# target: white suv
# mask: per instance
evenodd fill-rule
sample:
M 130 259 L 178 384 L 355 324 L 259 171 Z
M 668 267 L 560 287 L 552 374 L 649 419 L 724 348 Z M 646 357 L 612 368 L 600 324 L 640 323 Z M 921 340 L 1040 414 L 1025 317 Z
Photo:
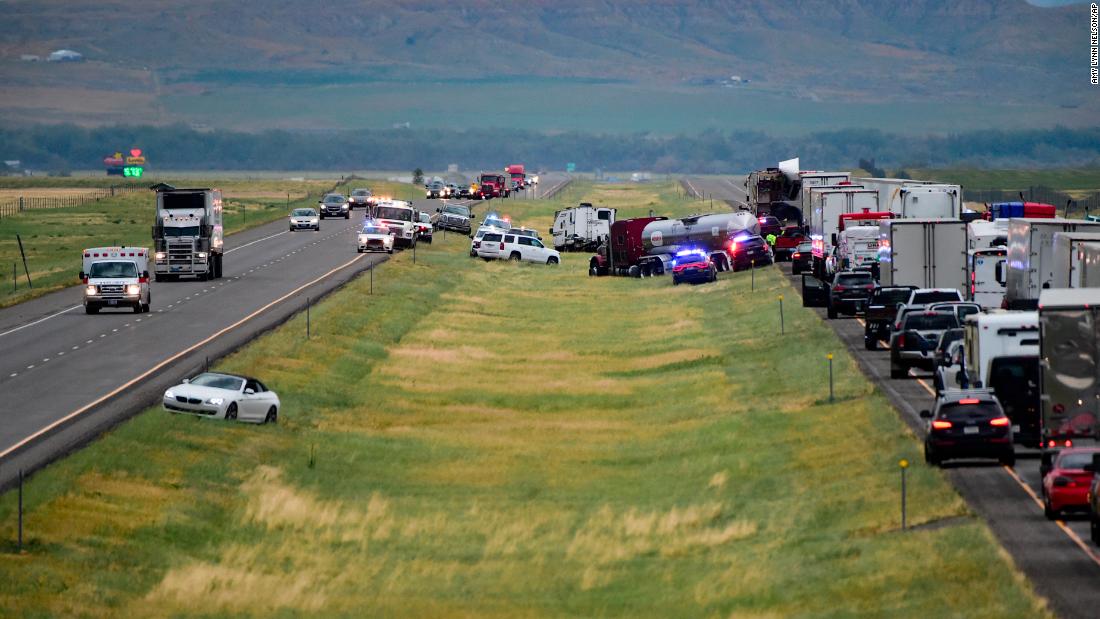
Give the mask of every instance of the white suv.
M 560 263 L 560 255 L 558 251 L 546 248 L 540 240 L 527 236 L 508 232 L 488 232 L 482 238 L 481 244 L 477 252 L 480 257 L 487 259 L 508 259 L 518 261 L 522 260 L 532 262 L 555 265 Z

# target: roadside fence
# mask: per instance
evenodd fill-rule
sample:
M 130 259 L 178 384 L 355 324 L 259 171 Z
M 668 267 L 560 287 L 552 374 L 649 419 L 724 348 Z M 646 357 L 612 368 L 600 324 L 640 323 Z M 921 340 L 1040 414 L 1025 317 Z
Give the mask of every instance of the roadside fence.
M 32 196 L 0 197 L 0 218 L 10 217 L 29 210 L 75 207 L 96 202 L 103 199 L 136 192 L 149 190 L 145 185 L 127 184 L 95 189 L 59 196 Z

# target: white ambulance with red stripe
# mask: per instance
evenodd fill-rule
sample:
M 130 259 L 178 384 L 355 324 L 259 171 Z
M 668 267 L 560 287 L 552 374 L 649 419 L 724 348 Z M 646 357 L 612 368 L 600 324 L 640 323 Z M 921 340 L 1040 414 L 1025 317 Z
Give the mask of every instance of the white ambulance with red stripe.
M 148 266 L 149 252 L 147 248 L 127 247 L 101 247 L 84 249 L 82 268 L 80 275 L 83 285 L 83 304 L 87 314 L 94 314 L 105 308 L 131 308 L 134 313 L 149 312 L 151 300 Z

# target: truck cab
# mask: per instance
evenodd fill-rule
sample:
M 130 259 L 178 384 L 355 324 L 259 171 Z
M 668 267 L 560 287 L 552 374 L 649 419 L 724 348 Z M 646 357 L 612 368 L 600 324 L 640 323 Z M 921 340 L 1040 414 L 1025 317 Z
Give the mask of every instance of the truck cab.
M 129 307 L 136 313 L 149 312 L 151 300 L 148 266 L 149 249 L 145 248 L 121 247 L 98 247 L 83 250 L 82 270 L 79 276 L 84 285 L 83 304 L 87 314 L 95 314 L 104 308 Z
M 972 387 L 994 389 L 1013 425 L 1016 441 L 1026 445 L 1039 446 L 1039 317 L 1037 311 L 1025 312 L 1002 312 L 968 315 L 964 322 L 964 372 L 967 384 Z
M 578 206 L 555 212 L 555 219 L 549 231 L 553 238 L 554 248 L 559 251 L 592 251 L 610 234 L 610 229 L 615 220 L 616 209 L 602 207 L 598 208 L 589 203 L 582 203 Z
M 193 189 L 178 189 L 165 186 L 157 188 L 156 205 L 156 219 L 152 232 L 154 244 L 154 272 L 158 281 L 176 279 L 182 276 L 194 276 L 200 279 L 214 279 L 222 276 L 223 249 L 223 204 L 221 192 L 216 189 L 203 188 Z
M 418 228 L 417 222 L 419 218 L 417 212 L 410 203 L 402 201 L 390 201 L 385 203 L 381 203 L 375 208 L 374 217 L 378 222 L 388 227 L 394 235 L 395 246 L 410 247 L 416 245 Z

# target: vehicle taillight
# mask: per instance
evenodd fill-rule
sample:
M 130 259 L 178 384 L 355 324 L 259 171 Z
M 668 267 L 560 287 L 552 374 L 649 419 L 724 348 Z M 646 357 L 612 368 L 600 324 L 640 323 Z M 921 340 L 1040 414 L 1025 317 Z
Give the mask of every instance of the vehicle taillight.
M 978 404 L 980 403 L 980 400 L 975 398 L 972 398 L 968 399 L 960 399 L 959 404 L 969 405 Z
M 842 285 L 834 285 L 834 290 L 839 292 L 842 291 L 846 290 L 846 287 Z
M 991 426 L 1000 427 L 1008 426 L 1010 424 L 1010 420 L 1006 417 L 999 417 L 991 420 L 990 423 Z
M 904 347 L 905 345 L 906 337 L 905 339 L 905 334 L 901 334 L 898 338 L 898 346 L 900 347 Z
M 931 428 L 938 430 L 948 429 L 952 427 L 952 422 L 945 420 L 934 420 L 931 424 Z
M 795 252 L 792 257 L 794 258 L 798 258 L 802 255 L 800 253 L 796 252 Z
M 501 244 L 500 242 L 499 248 L 500 250 L 504 250 L 505 248 L 505 246 L 503 242 Z
M 1054 448 L 1058 447 L 1057 441 L 1053 440 L 1048 440 L 1048 448 Z M 1072 447 L 1073 443 L 1072 440 L 1064 440 L 1064 447 Z

